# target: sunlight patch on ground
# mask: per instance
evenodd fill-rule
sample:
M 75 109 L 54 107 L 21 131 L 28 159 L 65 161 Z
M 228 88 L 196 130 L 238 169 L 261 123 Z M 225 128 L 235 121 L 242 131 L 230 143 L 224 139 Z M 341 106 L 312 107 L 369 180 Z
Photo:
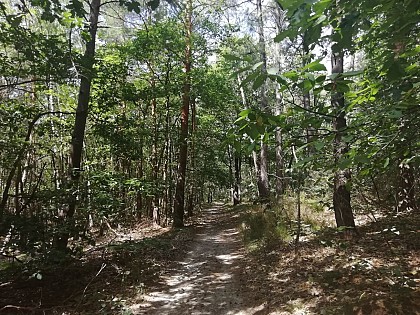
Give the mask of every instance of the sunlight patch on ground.
M 230 315 L 244 315 L 255 314 L 258 312 L 263 312 L 266 306 L 266 304 L 264 303 L 260 305 L 255 307 L 251 307 L 243 310 L 237 311 L 231 311 L 225 314 Z
M 214 256 L 218 259 L 222 261 L 222 263 L 229 265 L 233 263 L 234 260 L 238 259 L 243 258 L 243 255 L 226 254 L 224 255 L 220 255 Z
M 255 308 L 251 310 L 241 310 L 242 300 L 241 293 L 238 289 L 234 275 L 238 272 L 237 262 L 245 257 L 239 250 L 241 242 L 237 228 L 226 227 L 215 220 L 196 234 L 195 246 L 189 251 L 185 261 L 179 262 L 173 273 L 160 277 L 166 290 L 147 292 L 138 296 L 136 303 L 131 305 L 130 309 L 133 314 L 150 314 L 167 315 L 171 314 L 210 315 L 214 314 L 233 315 L 243 315 L 254 314 L 261 309 Z M 220 209 L 214 209 L 214 217 L 220 219 Z M 208 211 L 211 217 L 213 211 Z
M 232 275 L 227 273 L 217 273 L 213 275 L 217 277 L 215 278 L 218 280 L 224 281 L 232 278 Z

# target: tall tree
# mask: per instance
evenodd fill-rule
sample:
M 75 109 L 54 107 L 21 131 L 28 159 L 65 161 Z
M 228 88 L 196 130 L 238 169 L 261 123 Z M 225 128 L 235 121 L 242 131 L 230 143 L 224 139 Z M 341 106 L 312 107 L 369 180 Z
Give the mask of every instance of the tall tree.
M 185 188 L 188 151 L 188 121 L 190 105 L 191 79 L 192 55 L 192 0 L 187 0 L 185 11 L 185 17 L 184 21 L 185 31 L 185 43 L 184 66 L 184 84 L 182 94 L 181 126 L 180 135 L 180 144 L 178 165 L 177 178 L 173 216 L 173 227 L 183 227 L 184 223 Z
M 281 127 L 277 127 L 275 132 L 276 146 L 275 155 L 276 153 L 276 198 L 279 203 L 283 195 L 285 188 L 284 171 L 283 148 L 283 137 Z M 285 12 L 277 1 L 276 5 L 275 18 L 277 32 L 279 33 L 283 31 L 285 27 Z M 280 84 L 276 84 L 276 102 L 275 115 L 281 115 L 284 106 L 283 101 L 283 96 L 280 90 Z M 279 68 L 279 70 L 283 70 L 284 66 L 284 54 L 282 44 L 280 41 L 276 46 L 276 62 Z
M 96 35 L 98 27 L 98 21 L 100 12 L 101 0 L 92 0 L 89 5 L 90 6 L 89 23 L 89 38 L 86 44 L 82 66 L 80 70 L 80 83 L 75 121 L 72 136 L 70 155 L 70 184 L 71 194 L 67 211 L 64 211 L 62 219 L 69 221 L 74 216 L 76 209 L 78 197 L 78 185 L 82 170 L 82 160 L 83 146 L 85 135 L 86 124 L 88 115 L 91 87 L 93 76 L 93 69 L 95 56 L 96 40 Z M 66 250 L 70 233 L 65 227 L 62 232 L 58 233 L 55 239 L 55 247 L 59 250 Z
M 269 202 L 270 194 L 269 182 L 268 175 L 268 147 L 267 143 L 263 141 L 261 144 L 261 149 L 258 157 L 255 153 L 254 156 L 257 174 L 257 183 L 260 201 L 265 203 Z M 262 75 L 265 75 L 267 71 L 267 60 L 266 45 L 264 33 L 264 23 L 262 5 L 262 0 L 257 0 L 258 35 L 259 39 L 259 51 L 262 64 L 261 67 L 261 71 Z M 268 112 L 268 101 L 266 91 L 267 89 L 265 81 L 261 86 L 260 91 L 260 109 L 264 112 Z
M 336 222 L 338 227 L 355 227 L 354 217 L 350 201 L 350 181 L 351 177 L 350 168 L 339 169 L 338 168 L 335 173 L 334 179 L 333 202 Z M 334 157 L 337 165 L 340 160 L 348 153 L 349 149 L 348 143 L 344 141 L 343 137 L 346 131 L 347 126 L 344 94 L 337 90 L 333 90 L 331 100 L 332 107 L 334 108 L 336 117 L 334 119 L 333 126 L 335 134 L 334 143 Z M 344 55 L 343 51 L 333 52 L 331 56 L 332 74 L 337 74 L 337 76 L 343 73 L 344 61 Z

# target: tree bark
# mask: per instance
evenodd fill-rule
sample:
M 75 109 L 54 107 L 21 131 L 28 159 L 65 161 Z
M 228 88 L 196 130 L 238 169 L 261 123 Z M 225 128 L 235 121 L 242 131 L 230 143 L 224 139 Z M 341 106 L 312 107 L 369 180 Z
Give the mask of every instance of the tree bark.
M 335 174 L 334 181 L 333 203 L 337 227 L 355 227 L 354 217 L 350 201 L 350 186 L 351 174 L 350 169 L 346 168 L 347 169 L 338 169 Z M 339 161 L 349 150 L 348 144 L 343 140 L 343 136 L 347 127 L 344 96 L 342 92 L 333 91 L 331 102 L 336 112 L 336 118 L 334 119 L 333 128 L 335 133 L 334 146 L 334 155 L 336 166 Z M 344 54 L 342 52 L 332 54 L 332 73 L 338 74 L 343 73 L 343 66 Z
M 65 221 L 70 221 L 73 217 L 76 211 L 78 192 L 78 185 L 82 169 L 81 168 L 82 155 L 86 124 L 88 113 L 94 62 L 96 42 L 96 37 L 101 0 L 92 0 L 90 4 L 90 9 L 89 28 L 90 38 L 86 45 L 85 51 L 83 59 L 84 63 L 80 78 L 80 83 L 74 128 L 73 129 L 70 154 L 70 185 L 72 192 L 67 210 L 63 218 L 63 224 L 70 223 Z M 56 235 L 54 247 L 59 250 L 64 251 L 67 247 L 69 236 L 68 228 L 63 227 L 63 231 Z
M 412 210 L 417 209 L 415 194 L 415 179 L 412 165 L 402 162 L 399 165 L 399 183 L 397 195 L 397 211 L 400 212 L 408 211 Z
M 151 104 L 151 110 L 153 126 L 153 134 L 152 153 L 151 151 L 152 157 L 151 159 L 152 163 L 152 180 L 155 186 L 157 186 L 158 180 L 159 169 L 158 156 L 158 136 L 157 113 L 157 101 L 154 95 Z M 151 212 L 149 215 L 152 219 L 154 224 L 160 225 L 160 219 L 159 196 L 156 190 L 152 199 Z M 156 89 L 156 84 L 153 71 L 151 68 L 150 70 L 152 74 L 151 85 L 152 90 Z
M 268 145 L 262 141 L 261 145 L 261 149 L 259 159 L 257 159 L 257 184 L 259 195 L 260 201 L 264 203 L 268 203 L 270 198 L 270 193 L 268 177 Z M 264 23 L 262 9 L 262 0 L 257 0 L 258 27 L 259 39 L 259 43 L 260 57 L 262 62 L 261 71 L 262 74 L 266 74 L 267 70 L 267 62 L 266 47 L 264 33 Z M 260 109 L 264 112 L 268 112 L 268 104 L 266 92 L 266 83 L 264 82 L 261 87 L 260 92 Z
M 181 121 L 180 144 L 178 168 L 173 217 L 173 228 L 184 227 L 184 215 L 185 193 L 185 188 L 186 170 L 188 154 L 188 121 L 190 102 L 191 80 L 191 64 L 192 46 L 191 48 L 192 40 L 192 0 L 188 0 L 185 15 L 185 30 L 186 34 L 185 37 L 186 43 L 184 65 L 185 76 L 183 90 L 182 100 L 183 104 L 181 114 Z
M 276 199 L 279 204 L 282 200 L 282 198 L 285 190 L 286 182 L 284 178 L 283 142 L 283 137 L 281 127 L 277 127 L 275 133 L 275 139 L 276 147 L 275 151 L 276 161 L 276 172 L 275 170 L 276 180 L 275 188 L 276 194 Z M 286 27 L 285 20 L 286 14 L 279 4 L 276 7 L 276 27 L 278 33 L 282 32 Z M 283 96 L 280 90 L 280 85 L 277 83 L 275 92 L 276 100 L 275 115 L 279 115 L 282 113 L 284 104 L 283 103 Z M 278 65 L 280 71 L 282 71 L 284 67 L 284 54 L 281 42 L 277 44 L 276 62 Z
M 285 189 L 284 171 L 283 150 L 283 146 L 282 131 L 280 127 L 277 127 L 275 132 L 276 146 L 276 152 L 275 150 L 276 158 L 276 198 L 278 202 L 280 202 L 284 193 Z M 276 115 L 280 115 L 282 111 L 279 99 L 276 110 Z M 278 94 L 276 91 L 276 98 Z
M 239 153 L 235 152 L 234 153 L 234 179 L 233 200 L 233 205 L 237 205 L 241 203 L 241 189 L 240 191 L 241 183 L 241 158 Z
M 194 216 L 194 211 L 195 187 L 196 180 L 195 175 L 195 168 L 196 164 L 195 157 L 195 135 L 197 126 L 196 123 L 196 106 L 194 98 L 190 101 L 191 105 L 191 133 L 190 137 L 191 141 L 190 151 L 191 169 L 190 174 L 189 189 L 189 193 L 187 211 L 188 217 Z

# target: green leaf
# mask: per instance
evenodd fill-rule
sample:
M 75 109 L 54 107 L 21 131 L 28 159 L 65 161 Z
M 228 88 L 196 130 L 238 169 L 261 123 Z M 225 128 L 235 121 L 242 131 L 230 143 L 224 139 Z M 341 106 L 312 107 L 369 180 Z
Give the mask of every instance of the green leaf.
M 257 69 L 263 65 L 263 62 L 259 62 L 257 63 L 252 66 L 252 70 L 256 70 Z
M 249 144 L 246 149 L 248 153 L 248 154 L 255 150 L 256 145 L 253 141 L 253 143 Z
M 323 83 L 325 81 L 326 77 L 325 75 L 319 75 L 321 76 L 317 76 L 315 80 L 316 83 Z
M 91 36 L 89 32 L 87 30 L 84 30 L 81 32 L 81 36 L 85 42 L 89 42 L 91 40 Z
M 357 76 L 362 74 L 365 72 L 362 70 L 357 70 L 355 71 L 350 71 L 342 73 L 342 76 L 346 77 Z
M 363 164 L 366 164 L 370 162 L 370 161 L 369 157 L 365 154 L 359 154 L 361 155 L 356 155 L 354 158 L 355 162 Z
M 152 0 L 148 2 L 147 1 L 147 5 L 151 7 L 152 10 L 156 10 L 158 7 L 160 3 L 160 0 Z
M 302 70 L 317 71 L 325 71 L 327 70 L 325 66 L 319 62 L 321 61 L 319 60 L 312 62 L 303 67 Z
M 138 13 L 136 14 L 140 14 L 140 6 L 138 2 L 136 1 L 131 1 L 127 3 L 127 7 L 128 11 Z
M 231 61 L 241 61 L 243 60 L 239 57 L 231 54 L 225 54 L 223 55 L 224 59 Z
M 62 19 L 61 21 L 65 26 L 70 27 L 73 21 L 72 14 L 71 12 L 67 11 L 66 11 L 62 13 Z
M 313 9 L 316 14 L 316 15 L 320 15 L 320 14 L 324 13 L 325 9 L 331 4 L 331 0 L 322 0 L 317 2 L 313 5 Z
M 384 168 L 386 168 L 389 164 L 390 160 L 388 156 L 385 160 L 383 167 Z
M 420 45 L 416 45 L 415 48 L 407 51 L 400 55 L 402 56 L 400 57 L 404 57 L 402 58 L 417 56 L 419 53 L 420 55 Z
M 278 43 L 282 41 L 287 38 L 290 38 L 292 41 L 298 34 L 298 33 L 296 29 L 292 29 L 292 28 L 283 31 L 274 37 L 274 42 Z
M 327 19 L 327 16 L 323 14 L 321 15 L 317 18 L 317 19 L 314 24 L 315 25 L 321 24 L 323 22 Z
M 336 85 L 336 91 L 343 93 L 345 93 L 349 91 L 350 91 L 350 87 L 346 84 L 338 83 Z
M 11 20 L 10 25 L 15 28 L 19 26 L 22 20 L 23 16 L 21 15 L 19 16 L 13 16 L 15 17 Z
M 306 92 L 310 91 L 313 87 L 313 83 L 309 80 L 305 80 L 304 82 L 303 80 L 303 88 L 304 92 Z
M 402 111 L 398 110 L 391 110 L 388 114 L 388 115 L 390 118 L 394 118 L 397 119 L 402 117 L 403 115 Z
M 288 71 L 290 72 L 283 73 L 283 76 L 293 81 L 297 81 L 299 78 L 299 76 L 297 72 L 295 71 Z
M 261 87 L 264 83 L 267 77 L 266 75 L 262 74 L 260 74 L 255 80 L 252 87 L 255 91 L 256 90 Z
M 329 75 L 328 78 L 333 81 L 334 80 L 341 74 L 339 73 L 333 73 Z
M 251 124 L 247 126 L 249 127 L 244 129 L 244 130 L 247 135 L 252 139 L 255 140 L 259 137 L 260 133 L 259 133 L 256 125 L 255 124 Z
M 362 176 L 366 176 L 370 174 L 370 169 L 368 168 L 366 169 L 361 170 L 359 174 Z
M 72 15 L 79 17 L 83 17 L 86 13 L 86 11 L 84 9 L 83 2 L 78 0 L 71 0 L 69 4 L 65 7 L 68 8 L 72 13 Z
M 232 78 L 236 78 L 238 74 L 239 74 L 246 71 L 251 69 L 251 66 L 248 66 L 241 68 L 235 72 L 234 72 L 229 76 Z
M 251 112 L 251 109 L 246 109 L 242 111 L 239 113 L 239 116 L 243 117 L 247 117 L 250 112 Z
M 351 135 L 346 135 L 348 136 L 343 136 L 342 140 L 347 143 L 349 143 L 355 138 Z
M 314 145 L 315 149 L 319 151 L 320 150 L 325 146 L 325 143 L 321 141 L 317 141 L 313 142 L 313 147 Z
M 338 166 L 341 170 L 343 170 L 347 168 L 351 165 L 351 159 L 347 158 L 344 158 L 339 161 Z
M 393 81 L 399 80 L 403 77 L 405 73 L 404 70 L 399 62 L 395 61 L 396 62 L 392 62 L 388 69 L 387 74 L 388 79 L 392 80 Z
M 276 81 L 281 85 L 289 86 L 288 85 L 287 79 L 283 76 L 281 75 L 277 75 L 276 77 Z
M 241 82 L 241 86 L 245 86 L 245 84 L 254 80 L 261 74 L 257 72 L 254 72 L 249 75 Z

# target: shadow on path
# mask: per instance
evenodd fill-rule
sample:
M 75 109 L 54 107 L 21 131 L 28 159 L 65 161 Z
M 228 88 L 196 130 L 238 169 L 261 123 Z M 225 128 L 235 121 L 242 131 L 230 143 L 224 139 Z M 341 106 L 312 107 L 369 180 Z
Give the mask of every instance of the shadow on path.
M 140 297 L 141 302 L 131 306 L 131 311 L 136 314 L 249 314 L 243 309 L 242 286 L 239 282 L 242 265 L 243 253 L 242 241 L 238 231 L 238 217 L 231 213 L 226 212 L 226 207 L 217 203 L 211 208 L 203 210 L 204 223 L 198 230 L 191 250 L 183 261 L 179 263 L 163 277 L 163 286 L 154 291 L 148 292 Z

